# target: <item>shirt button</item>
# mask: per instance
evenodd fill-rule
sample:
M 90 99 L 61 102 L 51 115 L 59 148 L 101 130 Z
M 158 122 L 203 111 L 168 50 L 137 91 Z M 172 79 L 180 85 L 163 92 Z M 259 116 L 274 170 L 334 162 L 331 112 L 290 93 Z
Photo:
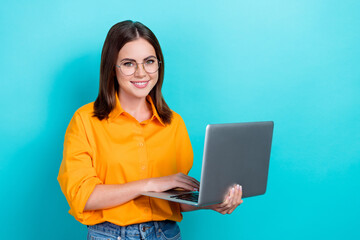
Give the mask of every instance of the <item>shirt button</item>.
M 142 166 L 142 168 L 144 171 L 146 167 L 144 166 Z
M 145 145 L 141 142 L 140 144 L 139 142 L 139 146 L 142 147 Z

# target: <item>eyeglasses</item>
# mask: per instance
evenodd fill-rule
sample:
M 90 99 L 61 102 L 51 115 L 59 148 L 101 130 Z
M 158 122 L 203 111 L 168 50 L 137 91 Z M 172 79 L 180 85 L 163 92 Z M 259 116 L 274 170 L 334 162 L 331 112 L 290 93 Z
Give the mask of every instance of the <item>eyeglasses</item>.
M 145 71 L 146 72 L 150 74 L 153 73 L 157 72 L 160 66 L 161 63 L 162 62 L 157 59 L 158 58 L 152 57 L 147 59 L 143 62 L 142 63 L 138 63 L 134 60 L 130 60 L 124 59 L 126 60 L 121 61 L 119 65 L 116 65 L 120 70 L 123 74 L 129 76 L 134 74 L 138 68 L 138 64 L 142 64 Z

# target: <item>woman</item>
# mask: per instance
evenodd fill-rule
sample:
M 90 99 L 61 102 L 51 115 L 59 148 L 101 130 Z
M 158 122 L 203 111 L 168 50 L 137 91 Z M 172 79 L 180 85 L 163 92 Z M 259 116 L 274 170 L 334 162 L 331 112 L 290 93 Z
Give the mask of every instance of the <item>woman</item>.
M 61 188 L 70 206 L 70 212 L 79 222 L 88 225 L 88 239 L 180 239 L 180 231 L 176 222 L 182 221 L 182 212 L 200 209 L 195 207 L 139 195 L 143 192 L 150 191 L 160 192 L 179 187 L 191 191 L 199 189 L 199 182 L 186 174 L 192 169 L 193 153 L 187 131 L 182 118 L 168 107 L 162 96 L 161 90 L 164 76 L 164 61 L 161 49 L 157 39 L 150 29 L 138 22 L 126 21 L 115 24 L 109 31 L 102 50 L 100 73 L 100 88 L 96 102 L 85 105 L 76 111 L 66 131 L 63 158 L 58 177 Z M 241 202 L 241 187 L 236 185 L 229 192 L 223 203 L 205 207 L 229 215 Z

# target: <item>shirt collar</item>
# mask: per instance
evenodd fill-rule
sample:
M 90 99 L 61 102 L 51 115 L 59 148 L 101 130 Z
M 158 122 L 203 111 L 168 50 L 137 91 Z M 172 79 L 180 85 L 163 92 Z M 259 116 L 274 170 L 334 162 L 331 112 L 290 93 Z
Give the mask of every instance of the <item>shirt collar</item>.
M 114 109 L 110 112 L 109 117 L 110 119 L 114 119 L 118 117 L 118 116 L 124 112 L 125 112 L 121 106 L 119 99 L 117 94 L 115 94 L 116 100 L 115 99 L 116 103 Z
M 155 116 L 159 122 L 164 126 L 165 126 L 165 125 L 160 117 L 157 112 L 156 108 L 150 95 L 149 94 L 146 98 L 149 103 L 151 104 L 152 110 L 153 116 L 152 114 L 151 121 Z
M 110 111 L 109 118 L 113 120 L 125 112 L 121 105 L 117 94 L 115 94 L 116 98 L 116 104 L 113 110 L 111 112 Z M 160 117 L 157 112 L 156 108 L 150 95 L 149 94 L 146 98 L 146 99 L 151 105 L 153 116 L 149 119 L 152 120 L 155 118 L 164 126 L 166 126 L 165 125 Z

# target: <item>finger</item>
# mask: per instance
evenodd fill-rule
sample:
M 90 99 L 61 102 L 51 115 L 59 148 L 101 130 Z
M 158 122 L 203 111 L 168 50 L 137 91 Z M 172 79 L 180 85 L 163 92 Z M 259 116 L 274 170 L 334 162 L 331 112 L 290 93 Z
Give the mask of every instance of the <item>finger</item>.
M 200 185 L 200 182 L 194 178 L 189 176 L 182 173 L 180 173 L 178 175 L 180 178 L 184 178 L 189 180 L 193 182 L 198 186 Z
M 229 211 L 227 209 L 223 209 L 219 208 L 220 209 L 213 209 L 216 211 L 224 215 L 225 214 Z
M 223 215 L 227 214 L 227 211 L 221 211 L 218 213 L 221 213 Z
M 237 193 L 237 190 L 235 186 L 233 186 L 231 190 L 231 201 L 229 203 L 229 207 L 231 208 L 235 205 Z
M 223 202 L 219 204 L 221 208 L 222 208 L 226 207 L 229 203 L 231 199 L 231 197 L 230 192 L 229 192 L 226 197 L 224 201 Z
M 229 208 L 229 205 L 232 200 L 232 191 L 230 187 L 230 190 L 228 192 L 224 202 L 220 204 L 221 208 Z
M 229 210 L 229 208 L 228 204 L 224 203 L 226 204 L 221 204 L 216 208 L 219 209 L 220 211 L 224 211 L 227 210 L 225 211 Z
M 241 192 L 240 185 L 237 184 L 235 187 L 235 194 L 234 203 L 233 201 L 234 206 L 238 206 L 241 199 Z
M 195 184 L 196 184 L 197 188 L 198 187 L 200 186 L 200 182 L 198 181 L 194 178 L 187 175 L 184 175 L 188 178 L 187 179 L 191 181 Z
M 195 189 L 195 187 L 190 183 L 183 180 L 180 180 L 175 178 L 173 179 L 172 180 L 170 189 L 174 189 L 179 188 L 183 189 L 187 191 L 194 191 Z
M 233 197 L 233 193 L 231 188 L 228 193 L 228 196 L 227 196 L 225 201 L 222 203 L 220 203 L 220 207 L 224 210 L 228 210 L 231 206 L 231 202 Z
M 178 176 L 177 180 L 181 182 L 183 182 L 189 185 L 193 186 L 193 188 L 195 188 L 199 189 L 199 182 L 195 179 L 186 175 L 182 174 Z
M 195 191 L 196 189 L 194 186 L 183 182 L 179 182 L 179 181 L 175 183 L 175 188 L 181 188 L 187 191 Z
M 242 186 L 238 184 L 236 186 L 237 191 L 236 202 L 235 204 L 238 206 L 240 203 L 242 199 L 241 200 L 242 196 Z
M 240 205 L 235 205 L 235 206 L 229 209 L 228 210 L 228 214 L 231 214 L 236 208 L 240 206 L 243 201 L 242 199 L 240 203 L 238 204 Z
M 232 208 L 227 211 L 227 214 L 231 214 L 236 208 L 238 206 L 236 206 Z
M 235 187 L 236 191 L 235 201 L 234 203 L 235 205 L 239 205 L 241 203 L 242 199 L 241 200 L 242 196 L 242 189 L 241 185 L 236 185 L 236 189 Z
M 175 180 L 177 183 L 182 184 L 186 184 L 188 189 L 189 187 L 192 190 L 197 189 L 200 187 L 192 181 L 186 178 L 179 178 Z
M 242 193 L 242 187 L 240 185 L 236 185 L 235 190 L 235 202 L 233 202 L 233 206 L 228 210 L 228 214 L 230 214 L 244 201 L 241 199 Z
M 200 183 L 198 181 L 194 181 L 194 179 L 190 179 L 190 180 L 195 187 L 195 188 L 199 189 L 200 187 Z
M 219 204 L 222 206 L 223 206 L 227 205 L 230 200 L 230 193 L 232 192 L 228 191 L 224 198 L 223 202 Z
M 240 197 L 240 203 L 241 201 L 240 205 L 242 202 L 243 190 L 241 184 L 240 186 L 240 192 L 241 190 Z
M 234 206 L 230 208 L 226 211 L 227 214 L 231 214 L 236 208 L 238 206 Z
M 190 176 L 186 175 L 190 180 L 191 178 L 191 182 L 192 180 L 195 184 L 200 185 L 200 182 L 196 179 Z
M 231 209 L 229 206 L 230 205 L 225 205 L 225 206 L 221 204 L 217 204 L 219 205 L 213 207 L 212 209 L 220 213 L 225 214 Z
M 188 185 L 191 189 L 193 191 L 197 191 L 199 190 L 199 186 L 190 181 L 182 180 L 179 181 L 181 182 Z

